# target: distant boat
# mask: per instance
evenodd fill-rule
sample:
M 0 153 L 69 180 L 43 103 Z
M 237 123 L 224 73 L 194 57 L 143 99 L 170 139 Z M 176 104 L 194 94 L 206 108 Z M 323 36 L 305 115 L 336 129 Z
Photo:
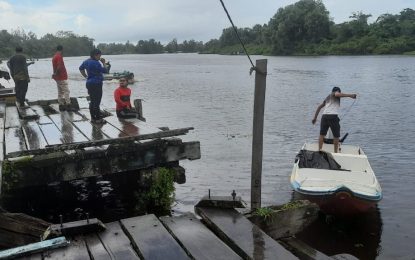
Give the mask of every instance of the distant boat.
M 129 71 L 125 71 L 121 72 L 117 72 L 104 74 L 104 80 L 112 80 L 116 79 L 117 80 L 123 77 L 125 77 L 129 83 L 134 83 L 135 81 L 134 77 L 134 73 L 133 73 Z
M 334 150 L 333 144 L 323 144 L 323 152 L 318 152 L 318 143 L 306 143 L 297 155 L 294 164 L 290 180 L 291 184 L 295 191 L 302 198 L 307 199 L 318 204 L 322 211 L 328 214 L 344 216 L 359 214 L 369 211 L 376 208 L 376 204 L 382 199 L 382 191 L 379 183 L 370 165 L 367 157 L 363 151 L 359 146 L 351 145 L 340 145 L 341 149 L 340 153 L 332 153 Z

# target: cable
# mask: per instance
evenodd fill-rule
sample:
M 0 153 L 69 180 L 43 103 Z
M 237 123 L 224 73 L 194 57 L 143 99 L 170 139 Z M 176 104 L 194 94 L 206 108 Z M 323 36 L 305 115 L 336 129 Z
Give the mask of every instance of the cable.
M 224 3 L 222 0 L 220 0 L 221 3 L 224 9 L 233 28 L 238 39 L 244 50 L 244 51 L 248 58 L 252 66 L 251 71 L 256 70 L 256 68 L 253 63 L 248 52 L 247 51 L 244 44 L 241 39 L 235 26 Z
M 340 119 L 339 118 L 340 121 L 344 119 L 344 118 L 348 113 L 354 105 L 357 99 L 358 98 L 356 98 L 346 111 Z

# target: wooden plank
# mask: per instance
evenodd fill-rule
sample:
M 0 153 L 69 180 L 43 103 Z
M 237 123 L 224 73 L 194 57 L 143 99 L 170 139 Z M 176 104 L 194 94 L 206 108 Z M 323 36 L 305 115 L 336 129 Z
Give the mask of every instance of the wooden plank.
M 45 116 L 40 116 L 38 120 L 38 124 L 40 125 L 53 124 L 53 122 L 48 116 L 44 115 Z
M 69 246 L 51 251 L 45 252 L 44 255 L 44 259 L 51 260 L 90 260 L 89 254 L 84 239 L 83 241 L 83 236 L 77 236 L 70 240 L 70 242 Z
M 49 115 L 49 117 L 59 130 L 64 138 L 64 143 L 68 143 L 79 142 L 89 141 L 89 139 L 84 135 L 73 125 L 72 121 L 70 121 L 72 117 L 66 112 L 59 114 L 55 114 Z M 79 115 L 76 116 L 80 117 Z
M 16 107 L 14 106 L 7 106 L 6 109 L 6 115 L 5 126 L 6 130 L 8 128 L 20 127 L 20 121 L 18 111 Z
M 39 115 L 34 112 L 26 102 L 24 107 L 17 105 L 17 101 L 16 103 L 16 107 L 18 111 L 20 118 L 26 120 L 31 120 L 39 118 Z
M 4 118 L 5 117 L 6 109 L 6 102 L 2 100 L 1 102 L 0 100 L 0 118 Z
M 53 114 L 49 116 L 51 116 L 60 115 L 66 119 L 67 120 L 71 122 L 78 121 L 83 121 L 86 119 L 82 117 L 82 116 L 77 113 L 69 111 L 62 111 L 58 114 Z M 54 109 L 59 109 L 59 105 L 57 104 L 52 104 L 48 106 L 52 107 Z
M 88 109 L 89 107 L 89 102 L 86 97 L 78 97 L 77 99 L 79 106 L 80 109 Z
M 66 236 L 70 236 L 78 234 L 85 234 L 105 230 L 105 226 L 99 219 L 95 218 L 89 219 L 90 218 L 82 220 L 81 220 L 59 224 L 54 224 L 49 226 L 47 231 L 44 233 L 43 238 L 45 239 L 50 235 L 58 233 Z
M 266 87 L 267 65 L 267 59 L 261 59 L 256 61 L 255 78 L 254 108 L 253 115 L 253 127 L 252 150 L 251 177 L 251 208 L 256 209 L 261 207 L 261 190 L 262 168 L 263 146 L 263 132 L 264 120 L 265 98 Z
M 239 213 L 234 209 L 226 209 L 202 207 L 195 207 L 196 211 L 202 218 L 207 225 L 224 241 L 236 252 L 244 259 L 297 259 L 295 256 L 266 234 L 258 227 L 249 221 L 246 217 Z
M 110 260 L 112 259 L 109 252 L 106 249 L 99 238 L 97 234 L 89 234 L 84 237 L 88 250 L 92 259 L 103 260 Z
M 119 223 L 120 222 L 113 222 L 111 223 L 105 224 L 107 228 L 104 232 L 98 233 L 100 239 L 107 251 L 110 255 L 112 259 L 129 260 L 130 259 L 134 260 L 139 258 L 137 254 L 131 246 L 131 242 L 123 231 Z
M 0 259 L 12 259 L 18 257 L 36 253 L 44 251 L 49 249 L 53 249 L 67 246 L 68 245 L 68 241 L 63 237 L 59 237 L 57 238 L 56 238 L 40 242 L 30 244 L 23 246 L 10 249 L 6 250 L 0 251 Z
M 83 148 L 95 146 L 100 146 L 112 144 L 130 143 L 134 141 L 154 139 L 158 139 L 186 134 L 188 131 L 193 130 L 193 126 L 188 128 L 176 129 L 158 132 L 158 133 L 149 134 L 130 137 L 125 137 L 109 139 L 95 141 L 83 142 L 59 145 L 48 145 L 45 149 L 37 150 L 33 150 L 25 152 L 23 151 L 14 153 L 8 155 L 14 157 L 28 155 L 32 155 L 43 154 L 51 152 L 80 149 Z M 193 151 L 198 153 L 197 154 L 191 155 L 189 159 L 200 159 L 200 151 Z M 40 125 L 41 128 L 48 125 Z M 82 122 L 74 122 L 74 124 L 80 123 Z M 48 139 L 44 133 L 45 137 L 48 142 Z M 191 154 L 185 153 L 189 156 Z
M 43 258 L 42 253 L 37 253 L 35 254 L 34 254 L 27 256 L 19 258 L 16 259 L 20 260 L 42 260 Z
M 104 118 L 108 123 L 121 130 L 127 136 L 134 136 L 160 132 L 161 130 L 155 127 L 150 126 L 146 123 L 137 119 L 122 119 L 115 116 L 110 116 Z
M 0 118 L 0 165 L 4 159 L 5 155 L 4 144 L 4 137 L 5 131 L 4 127 L 5 122 L 4 118 Z M 1 171 L 0 169 L 0 195 L 1 193 L 1 184 L 2 178 Z M 1 103 L 0 106 L 1 108 Z M 0 168 L 1 169 L 1 166 Z
M 22 129 L 28 150 L 37 149 L 43 149 L 47 144 L 46 140 L 44 136 L 37 123 L 33 121 L 25 121 L 24 123 L 23 121 Z
M 161 217 L 160 219 L 173 236 L 179 241 L 188 253 L 195 259 L 204 259 L 208 260 L 225 259 L 242 259 L 237 254 L 215 235 L 205 226 L 200 221 L 194 214 L 190 213 L 179 217 Z M 207 251 L 206 245 L 210 245 Z
M 41 116 L 45 116 L 46 114 L 43 108 L 39 105 L 31 105 L 30 107 L 37 115 Z
M 111 138 L 116 138 L 126 136 L 124 133 L 117 128 L 110 124 L 106 123 L 107 124 L 99 125 L 100 130 L 106 135 Z M 90 120 L 90 118 L 89 109 L 87 112 L 85 109 L 81 109 L 79 112 L 80 115 L 85 118 L 89 120 Z
M 306 244 L 300 240 L 294 237 L 289 237 L 291 238 L 286 238 L 282 239 L 283 243 L 287 244 L 291 249 L 292 253 L 293 252 L 302 259 L 312 259 L 327 260 L 334 259 L 313 248 Z
M 140 255 L 145 259 L 191 259 L 164 227 L 154 214 L 120 220 L 127 235 L 130 239 L 135 249 L 140 252 Z
M 73 125 L 85 136 L 90 140 L 92 141 L 96 141 L 108 139 L 108 136 L 107 136 L 99 129 L 103 126 L 101 125 L 94 125 L 90 123 L 92 122 L 86 121 L 79 121 L 77 122 L 73 122 Z
M 26 151 L 27 150 L 24 136 L 20 127 L 10 128 L 5 129 L 5 133 L 4 134 L 5 140 L 8 140 L 5 143 L 5 154 L 9 154 L 9 153 Z
M 39 126 L 49 146 L 50 145 L 56 145 L 61 144 L 66 142 L 66 139 L 65 141 L 64 137 L 56 126 L 56 125 L 52 123 L 53 124 L 39 124 Z

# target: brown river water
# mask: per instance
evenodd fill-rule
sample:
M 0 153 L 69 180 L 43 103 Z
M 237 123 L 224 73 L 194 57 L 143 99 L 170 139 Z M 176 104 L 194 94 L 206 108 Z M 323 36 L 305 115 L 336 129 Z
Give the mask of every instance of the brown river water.
M 415 239 L 414 211 L 415 157 L 415 56 L 275 57 L 254 56 L 253 59 L 268 59 L 268 67 L 264 135 L 262 205 L 287 203 L 292 199 L 293 193 L 289 179 L 295 156 L 305 141 L 317 140 L 318 128 L 310 123 L 317 106 L 336 84 L 346 93 L 357 93 L 358 97 L 355 103 L 350 99 L 342 99 L 342 133 L 348 132 L 349 136 L 345 143 L 360 145 L 365 151 L 383 189 L 383 200 L 379 203 L 377 212 L 349 220 L 335 220 L 321 216 L 317 222 L 298 236 L 326 254 L 350 253 L 361 259 L 415 259 L 414 243 Z M 212 195 L 230 195 L 234 189 L 249 204 L 250 194 L 250 172 L 254 76 L 249 75 L 250 64 L 246 56 L 229 56 L 186 54 L 163 54 L 159 55 L 135 55 L 103 56 L 111 62 L 113 72 L 127 70 L 134 72 L 137 82 L 131 86 L 134 98 L 144 98 L 143 109 L 147 122 L 155 126 L 165 126 L 176 128 L 192 126 L 196 129 L 182 139 L 187 140 L 200 140 L 202 159 L 180 162 L 186 169 L 187 182 L 176 186 L 176 201 L 173 207 L 174 214 L 192 211 L 195 203 L 210 190 Z M 134 191 L 134 186 L 127 183 L 112 184 L 110 179 L 100 179 L 93 184 L 79 181 L 57 188 L 56 193 L 73 195 L 53 204 L 60 210 L 82 211 L 84 207 L 94 207 L 99 217 L 106 219 L 116 216 L 122 216 L 133 199 L 124 193 L 114 194 L 117 185 L 128 191 Z M 42 59 L 29 67 L 29 72 L 32 77 L 27 97 L 31 100 L 56 98 L 57 90 L 51 78 L 51 59 Z M 83 96 L 87 94 L 83 80 L 78 71 L 78 67 L 85 57 L 70 57 L 65 59 L 70 78 L 69 83 L 72 96 Z M 105 82 L 103 102 L 107 107 L 113 106 L 113 92 L 116 82 Z M 47 198 L 38 196 L 36 205 L 45 205 Z M 89 204 L 88 200 L 98 194 L 100 198 Z M 36 207 L 26 211 L 36 215 Z

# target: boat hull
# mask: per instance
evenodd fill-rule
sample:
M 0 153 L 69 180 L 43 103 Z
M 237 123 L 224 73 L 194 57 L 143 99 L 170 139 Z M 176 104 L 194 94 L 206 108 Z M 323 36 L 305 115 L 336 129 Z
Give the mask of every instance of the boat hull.
M 341 216 L 347 216 L 358 215 L 366 213 L 375 210 L 378 202 L 377 200 L 369 200 L 361 198 L 355 196 L 351 193 L 347 191 L 340 191 L 330 194 L 322 194 L 316 195 L 306 194 L 296 191 L 297 194 L 300 199 L 306 199 L 317 204 L 320 208 L 321 211 L 327 214 Z

